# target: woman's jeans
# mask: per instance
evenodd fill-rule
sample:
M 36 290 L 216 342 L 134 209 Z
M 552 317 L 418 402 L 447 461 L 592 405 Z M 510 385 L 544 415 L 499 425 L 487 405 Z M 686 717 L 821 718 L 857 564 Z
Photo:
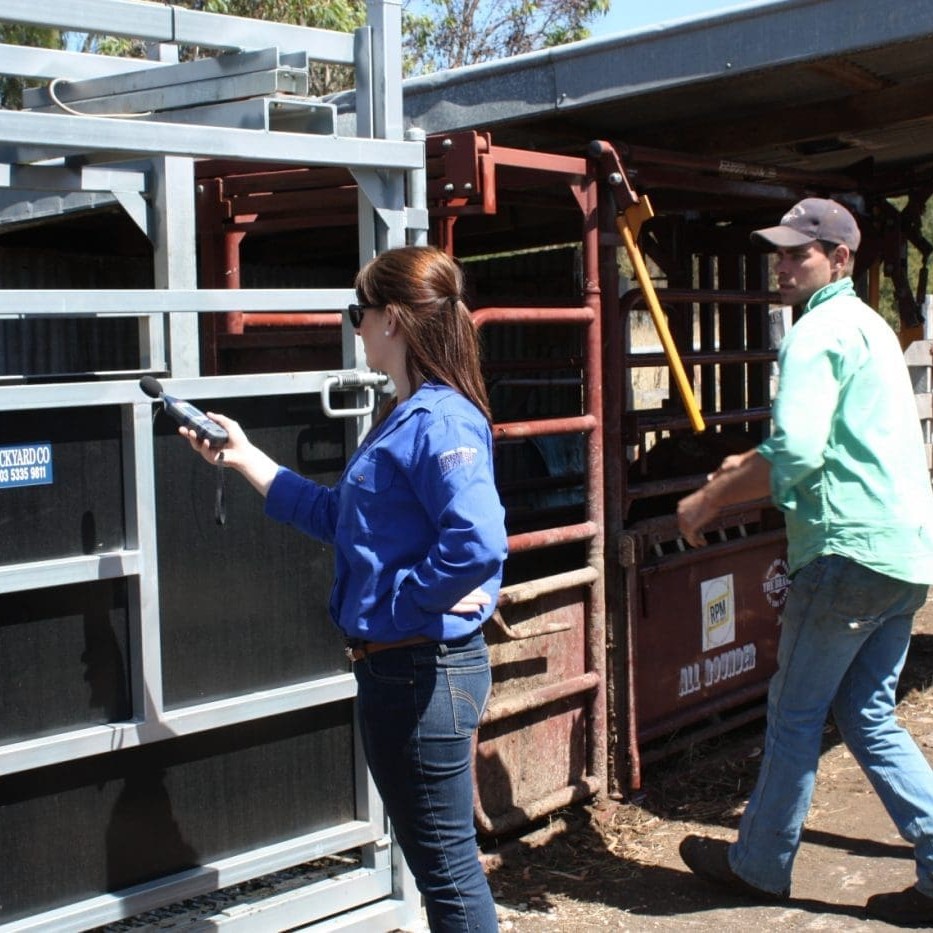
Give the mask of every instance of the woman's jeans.
M 811 799 L 825 721 L 831 708 L 842 738 L 872 784 L 903 838 L 914 845 L 919 890 L 933 896 L 933 771 L 912 739 L 895 721 L 895 690 L 908 651 L 913 616 L 926 600 L 927 586 L 903 582 L 881 575 L 843 557 L 832 555 L 816 559 L 795 574 L 782 619 L 777 670 L 769 685 L 767 731 L 760 775 L 739 827 L 739 837 L 728 853 L 733 870 L 745 881 L 775 894 L 789 889 L 792 866 Z
M 442 644 L 431 643 L 377 652 L 353 664 L 358 686 L 358 717 L 367 761 L 400 846 L 424 899 L 431 931 L 497 931 L 495 904 L 479 861 L 473 817 L 473 737 L 490 692 L 491 680 L 487 649 L 481 631 L 467 638 Z

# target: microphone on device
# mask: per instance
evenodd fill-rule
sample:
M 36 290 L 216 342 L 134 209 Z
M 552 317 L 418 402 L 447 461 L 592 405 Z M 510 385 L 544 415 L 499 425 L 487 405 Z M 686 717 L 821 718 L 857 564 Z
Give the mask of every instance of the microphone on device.
M 139 385 L 144 393 L 152 398 L 161 400 L 165 411 L 180 425 L 194 430 L 199 441 L 209 440 L 210 447 L 215 449 L 224 447 L 228 439 L 228 434 L 226 430 L 190 403 L 166 394 L 158 380 L 148 375 L 140 378 Z

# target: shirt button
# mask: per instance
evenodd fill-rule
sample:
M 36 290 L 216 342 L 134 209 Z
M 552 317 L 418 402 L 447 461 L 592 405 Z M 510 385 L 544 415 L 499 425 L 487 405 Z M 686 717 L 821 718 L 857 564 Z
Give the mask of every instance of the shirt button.
M 360 474 L 355 477 L 355 478 L 358 483 L 362 483 L 365 479 L 365 475 L 361 474 Z

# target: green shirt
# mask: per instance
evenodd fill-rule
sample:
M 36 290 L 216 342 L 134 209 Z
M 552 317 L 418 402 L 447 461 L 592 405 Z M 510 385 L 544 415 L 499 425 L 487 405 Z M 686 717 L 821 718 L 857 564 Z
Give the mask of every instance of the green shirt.
M 933 496 L 916 403 L 899 342 L 886 321 L 856 296 L 851 279 L 846 278 L 822 288 L 809 300 L 804 314 L 783 340 L 779 355 L 780 384 L 773 408 L 774 432 L 757 450 L 771 464 L 771 492 L 774 504 L 785 513 L 791 573 L 822 554 L 842 555 L 885 575 L 910 582 L 933 583 Z

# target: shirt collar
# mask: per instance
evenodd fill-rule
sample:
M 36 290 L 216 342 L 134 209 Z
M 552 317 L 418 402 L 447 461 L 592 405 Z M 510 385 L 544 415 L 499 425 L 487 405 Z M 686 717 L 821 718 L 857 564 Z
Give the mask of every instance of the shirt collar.
M 819 305 L 838 295 L 844 295 L 856 297 L 854 286 L 852 279 L 847 276 L 829 284 L 820 289 L 810 298 L 805 307 L 805 313 L 813 309 Z
M 393 420 L 400 422 L 411 416 L 415 411 L 422 410 L 431 411 L 436 403 L 442 398 L 454 391 L 446 385 L 430 382 L 425 382 L 410 396 L 398 405 L 392 415 Z

